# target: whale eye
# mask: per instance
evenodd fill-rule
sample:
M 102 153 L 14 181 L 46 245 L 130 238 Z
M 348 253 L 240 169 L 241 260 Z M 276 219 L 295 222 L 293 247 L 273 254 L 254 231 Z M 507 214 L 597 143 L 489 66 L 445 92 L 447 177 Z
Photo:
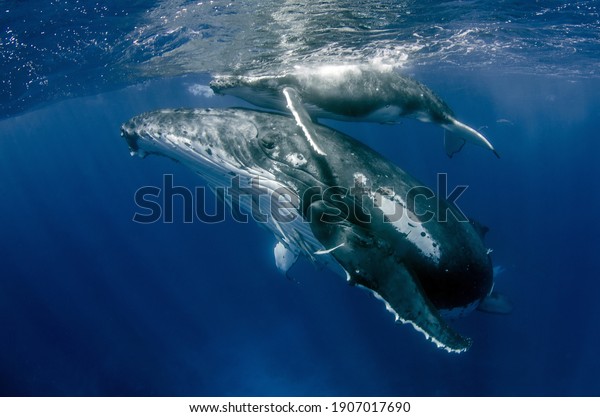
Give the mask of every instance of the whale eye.
M 269 150 L 274 148 L 275 146 L 275 142 L 272 140 L 268 138 L 261 138 L 260 141 L 261 144 L 264 148 L 269 149 Z

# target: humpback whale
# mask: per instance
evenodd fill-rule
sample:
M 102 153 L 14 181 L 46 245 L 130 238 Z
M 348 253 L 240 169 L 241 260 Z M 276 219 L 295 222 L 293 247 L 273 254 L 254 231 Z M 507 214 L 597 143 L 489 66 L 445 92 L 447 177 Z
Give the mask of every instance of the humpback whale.
M 401 323 L 409 323 L 437 346 L 451 352 L 464 352 L 472 343 L 449 325 L 444 317 L 472 311 L 492 292 L 493 280 L 491 258 L 478 232 L 453 203 L 438 197 L 407 173 L 364 144 L 340 132 L 312 122 L 303 109 L 293 91 L 285 91 L 295 118 L 279 114 L 240 108 L 218 109 L 164 109 L 138 115 L 122 125 L 121 132 L 133 156 L 161 155 L 182 163 L 201 176 L 212 188 L 225 187 L 229 190 L 223 196 L 230 205 L 248 213 L 260 213 L 253 217 L 276 237 L 275 257 L 279 269 L 287 270 L 300 255 L 341 275 L 351 284 L 370 290 Z
M 481 133 L 456 119 L 451 108 L 430 89 L 421 83 L 391 70 L 376 69 L 366 66 L 345 65 L 341 66 L 327 66 L 311 69 L 303 69 L 277 76 L 217 76 L 209 85 L 215 93 L 233 95 L 259 107 L 285 112 L 286 101 L 281 93 L 284 88 L 294 89 L 299 96 L 307 112 L 315 119 L 324 118 L 351 121 L 366 121 L 382 123 L 397 123 L 401 117 L 412 117 L 424 122 L 430 122 L 438 124 L 445 129 L 444 141 L 446 152 L 450 157 L 462 149 L 466 141 L 488 149 L 498 157 L 498 153 L 492 145 Z

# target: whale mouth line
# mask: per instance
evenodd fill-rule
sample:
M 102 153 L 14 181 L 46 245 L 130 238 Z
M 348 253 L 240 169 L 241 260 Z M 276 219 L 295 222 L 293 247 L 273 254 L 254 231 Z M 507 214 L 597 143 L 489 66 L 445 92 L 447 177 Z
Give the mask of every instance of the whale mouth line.
M 124 124 L 121 128 L 121 132 L 120 134 L 126 141 L 129 148 L 131 154 L 133 155 L 137 154 L 140 150 L 138 143 L 138 141 L 139 135 L 132 133 Z

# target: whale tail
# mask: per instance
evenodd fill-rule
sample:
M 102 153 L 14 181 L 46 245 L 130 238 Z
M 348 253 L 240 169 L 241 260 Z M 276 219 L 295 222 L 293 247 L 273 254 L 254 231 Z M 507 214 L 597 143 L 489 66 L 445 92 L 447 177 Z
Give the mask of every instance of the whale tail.
M 491 143 L 480 133 L 476 130 L 452 118 L 450 123 L 442 125 L 445 129 L 444 144 L 447 155 L 451 157 L 462 149 L 467 141 L 472 143 L 489 149 L 499 158 L 499 155 Z

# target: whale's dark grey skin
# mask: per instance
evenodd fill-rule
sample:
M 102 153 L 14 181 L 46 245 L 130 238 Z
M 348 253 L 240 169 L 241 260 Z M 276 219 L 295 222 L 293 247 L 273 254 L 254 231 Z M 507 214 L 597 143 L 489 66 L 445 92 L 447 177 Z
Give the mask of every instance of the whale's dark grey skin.
M 466 141 L 489 149 L 499 156 L 491 143 L 479 132 L 456 119 L 450 107 L 430 89 L 421 83 L 391 70 L 380 70 L 364 66 L 352 66 L 348 65 L 299 69 L 293 72 L 275 76 L 218 76 L 209 84 L 215 93 L 234 95 L 260 107 L 285 112 L 287 103 L 280 92 L 286 87 L 296 90 L 307 112 L 314 118 L 325 118 L 352 121 L 358 120 L 385 123 L 397 123 L 401 117 L 412 117 L 425 122 L 433 122 L 445 128 L 445 146 L 449 157 L 461 150 Z
M 231 186 L 232 180 L 258 184 L 250 202 L 240 203 L 247 209 L 259 203 L 261 193 L 269 194 L 276 207 L 285 211 L 285 218 L 270 215 L 262 224 L 275 235 L 279 243 L 275 253 L 286 269 L 299 253 L 344 275 L 350 283 L 370 289 L 402 323 L 410 323 L 438 346 L 452 352 L 463 352 L 470 346 L 470 340 L 460 335 L 445 322 L 442 312 L 472 310 L 491 292 L 493 281 L 491 261 L 485 246 L 472 224 L 461 216 L 454 206 L 427 193 L 419 182 L 367 146 L 342 133 L 311 122 L 302 113 L 296 119 L 283 115 L 244 109 L 180 109 L 155 111 L 137 116 L 124 124 L 121 131 L 132 153 L 139 155 L 158 154 L 179 161 L 203 177 L 212 187 Z M 447 221 L 438 221 L 437 215 L 448 213 Z

